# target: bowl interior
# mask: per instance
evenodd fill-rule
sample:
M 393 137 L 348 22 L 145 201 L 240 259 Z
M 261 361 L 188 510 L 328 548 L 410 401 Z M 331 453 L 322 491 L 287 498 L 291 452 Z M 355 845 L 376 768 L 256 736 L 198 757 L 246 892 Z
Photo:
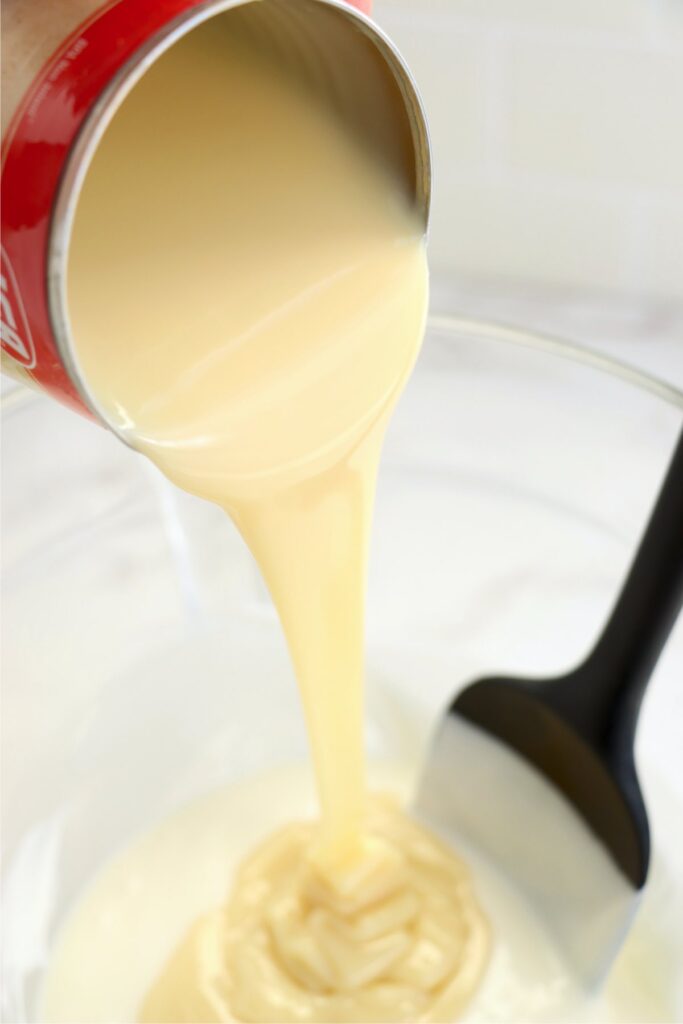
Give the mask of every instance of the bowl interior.
M 39 396 L 12 397 L 4 409 L 3 566 L 3 835 L 5 850 L 5 1017 L 31 1020 L 35 995 L 56 930 L 85 882 L 131 835 L 195 794 L 306 755 L 306 742 L 282 636 L 264 585 L 236 530 L 221 511 L 175 490 L 143 459 L 123 447 L 113 436 Z M 419 764 L 437 715 L 459 687 L 484 672 L 554 673 L 569 667 L 587 652 L 610 608 L 654 499 L 681 424 L 680 396 L 657 394 L 644 378 L 635 381 L 585 365 L 574 350 L 508 342 L 496 328 L 466 330 L 445 319 L 432 324 L 416 371 L 390 427 L 381 468 L 371 552 L 367 622 L 368 744 L 372 757 Z M 642 714 L 637 748 L 653 822 L 663 930 L 676 929 L 683 889 L 680 856 L 683 780 L 680 728 L 683 625 L 679 623 L 656 671 Z

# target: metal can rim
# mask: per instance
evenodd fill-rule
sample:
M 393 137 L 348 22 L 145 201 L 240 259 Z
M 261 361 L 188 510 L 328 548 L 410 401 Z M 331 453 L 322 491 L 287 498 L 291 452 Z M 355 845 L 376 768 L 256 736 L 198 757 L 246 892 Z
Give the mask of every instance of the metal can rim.
M 66 156 L 51 215 L 48 231 L 46 268 L 47 312 L 58 353 L 83 402 L 98 421 L 109 428 L 127 444 L 131 443 L 125 433 L 111 422 L 88 386 L 76 356 L 68 309 L 67 282 L 68 252 L 79 196 L 95 151 L 120 106 L 145 73 L 163 53 L 199 25 L 233 8 L 242 6 L 255 0 L 206 0 L 181 12 L 152 34 L 115 73 L 101 92 L 86 116 Z M 398 84 L 410 122 L 414 148 L 416 203 L 427 232 L 431 195 L 431 149 L 424 106 L 414 79 L 399 50 L 384 32 L 364 13 L 344 0 L 315 0 L 319 3 L 336 9 L 347 18 L 354 20 L 379 51 Z

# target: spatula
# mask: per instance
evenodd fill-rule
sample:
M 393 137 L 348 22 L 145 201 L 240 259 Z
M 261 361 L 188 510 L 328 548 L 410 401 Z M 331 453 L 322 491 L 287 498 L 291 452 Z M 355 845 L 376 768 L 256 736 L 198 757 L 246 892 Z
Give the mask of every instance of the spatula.
M 417 792 L 416 812 L 426 820 L 458 834 L 496 862 L 544 916 L 570 964 L 589 988 L 602 982 L 628 930 L 648 873 L 650 846 L 648 820 L 634 761 L 634 741 L 640 706 L 647 684 L 683 603 L 683 436 L 682 432 L 647 527 L 620 594 L 601 637 L 584 662 L 566 675 L 551 679 L 487 678 L 467 686 L 458 694 L 442 720 Z

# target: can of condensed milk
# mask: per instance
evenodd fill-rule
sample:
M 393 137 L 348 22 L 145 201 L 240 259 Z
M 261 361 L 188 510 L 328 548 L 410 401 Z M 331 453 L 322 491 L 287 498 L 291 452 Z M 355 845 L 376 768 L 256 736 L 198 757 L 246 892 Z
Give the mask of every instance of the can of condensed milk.
M 161 55 L 199 25 L 251 0 L 74 0 L 41 3 L 34 0 L 9 0 L 3 13 L 2 258 L 0 303 L 3 370 L 99 422 L 104 422 L 79 368 L 70 327 L 66 279 L 71 230 L 78 198 L 94 154 L 115 113 L 143 74 Z M 324 91 L 329 81 L 346 81 L 345 100 L 361 130 L 371 142 L 379 130 L 365 114 L 368 89 L 383 94 L 382 133 L 390 138 L 391 159 L 398 165 L 426 225 L 430 190 L 430 164 L 427 131 L 420 100 L 408 70 L 394 46 L 367 17 L 368 0 L 252 0 L 266 29 L 270 18 L 281 49 L 281 27 L 290 19 L 289 37 L 298 32 L 295 60 L 298 74 L 308 78 L 307 84 Z

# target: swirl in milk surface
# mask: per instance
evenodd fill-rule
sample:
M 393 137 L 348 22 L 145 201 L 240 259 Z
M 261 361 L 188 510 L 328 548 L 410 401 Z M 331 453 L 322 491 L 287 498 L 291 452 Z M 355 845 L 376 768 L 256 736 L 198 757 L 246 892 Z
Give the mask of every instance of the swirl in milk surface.
M 469 999 L 487 962 L 488 930 L 458 859 L 391 806 L 369 799 L 366 789 L 363 738 L 363 637 L 365 569 L 376 472 L 386 422 L 420 349 L 427 301 L 427 272 L 422 229 L 404 193 L 377 159 L 277 65 L 265 58 L 235 11 L 192 32 L 152 67 L 117 114 L 93 160 L 76 215 L 69 269 L 69 298 L 79 363 L 99 403 L 131 438 L 175 483 L 227 509 L 256 557 L 278 610 L 298 680 L 311 746 L 321 810 L 320 824 L 288 827 L 255 851 L 238 871 L 228 905 L 196 923 L 153 985 L 141 1009 L 141 1020 L 449 1020 Z
M 357 858 L 322 867 L 310 854 L 316 843 L 316 825 L 292 824 L 271 837 L 251 854 L 239 868 L 227 906 L 199 918 L 172 957 L 145 1000 L 140 1017 L 141 1022 L 172 1022 L 182 1004 L 184 1020 L 223 1021 L 235 1018 L 246 1021 L 321 1022 L 452 1020 L 464 1008 L 479 980 L 488 952 L 489 932 L 472 891 L 468 872 L 449 849 L 410 820 L 391 799 L 374 798 L 370 804 L 365 833 Z

